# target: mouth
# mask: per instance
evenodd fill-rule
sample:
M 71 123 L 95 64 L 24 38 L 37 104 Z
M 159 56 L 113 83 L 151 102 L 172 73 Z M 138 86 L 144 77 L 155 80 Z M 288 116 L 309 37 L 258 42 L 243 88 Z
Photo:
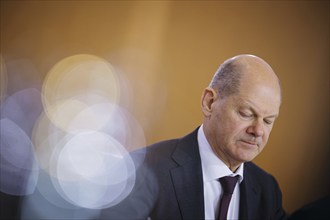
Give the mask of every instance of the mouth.
M 241 140 L 241 141 L 245 146 L 252 147 L 259 147 L 258 143 L 256 142 L 251 141 Z

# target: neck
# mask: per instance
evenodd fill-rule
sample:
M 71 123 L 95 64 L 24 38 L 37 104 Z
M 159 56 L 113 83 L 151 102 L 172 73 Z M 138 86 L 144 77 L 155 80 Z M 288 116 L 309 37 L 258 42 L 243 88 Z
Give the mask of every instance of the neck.
M 211 142 L 212 138 L 209 138 L 208 130 L 204 128 L 206 127 L 204 126 L 203 128 L 205 136 L 210 145 L 212 149 L 212 150 L 217 157 L 226 164 L 227 167 L 234 173 L 236 172 L 239 167 L 242 163 L 243 162 L 234 161 L 230 159 L 230 155 L 229 157 L 221 148 L 217 147 L 216 143 Z

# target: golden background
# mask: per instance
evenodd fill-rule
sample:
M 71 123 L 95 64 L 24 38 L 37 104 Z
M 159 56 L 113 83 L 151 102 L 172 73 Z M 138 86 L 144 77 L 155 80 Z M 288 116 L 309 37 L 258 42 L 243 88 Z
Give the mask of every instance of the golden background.
M 134 100 L 128 104 L 132 113 L 144 128 L 147 144 L 165 139 L 183 136 L 194 129 L 201 123 L 200 96 L 218 67 L 224 60 L 237 54 L 248 53 L 257 55 L 269 62 L 281 80 L 283 92 L 283 102 L 280 114 L 266 149 L 255 161 L 259 165 L 274 175 L 282 188 L 284 207 L 289 213 L 307 203 L 322 197 L 329 193 L 329 1 L 1 1 L 1 54 L 5 64 L 23 59 L 33 66 L 34 74 L 27 76 L 36 81 L 43 80 L 49 70 L 58 62 L 66 57 L 78 54 L 91 54 L 104 58 L 125 73 L 131 84 L 130 90 L 134 95 Z M 10 78 L 6 92 L 9 95 L 24 86 L 24 77 L 21 84 L 10 84 Z

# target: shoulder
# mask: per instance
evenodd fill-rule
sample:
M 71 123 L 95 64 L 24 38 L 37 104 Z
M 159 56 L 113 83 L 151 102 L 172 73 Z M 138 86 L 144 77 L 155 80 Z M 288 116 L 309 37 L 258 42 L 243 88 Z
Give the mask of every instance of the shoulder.
M 171 154 L 172 150 L 173 151 L 180 139 L 169 139 L 171 140 L 166 140 L 159 142 L 153 144 L 146 147 L 146 152 L 149 154 L 160 154 L 158 153 L 165 154 Z
M 200 161 L 198 145 L 197 136 L 197 129 L 183 137 L 161 141 L 148 146 L 145 149 L 145 162 L 150 168 L 155 170 L 164 169 L 168 169 L 182 165 L 189 161 L 193 161 L 198 162 Z
M 308 204 L 297 210 L 290 216 L 289 220 L 299 220 L 318 219 L 329 219 L 330 215 L 329 209 L 330 203 L 330 197 L 329 195 L 327 196 L 322 198 Z
M 244 165 L 244 176 L 248 176 L 253 177 L 254 180 L 260 183 L 264 183 L 261 185 L 265 185 L 266 182 L 270 183 L 270 182 L 276 185 L 278 185 L 277 181 L 276 180 L 273 175 L 272 175 L 254 163 L 252 162 L 246 162 Z
M 197 134 L 198 128 L 192 132 L 188 134 L 185 136 L 178 138 L 166 140 L 155 143 L 146 147 L 146 152 L 147 156 L 150 156 L 155 157 L 160 159 L 161 156 L 161 158 L 172 157 L 174 153 L 174 152 L 181 151 L 186 153 L 189 155 L 198 153 L 198 147 Z
M 244 172 L 248 172 L 250 174 L 254 174 L 258 176 L 267 177 L 272 176 L 269 173 L 254 163 L 252 162 L 248 162 L 244 163 Z

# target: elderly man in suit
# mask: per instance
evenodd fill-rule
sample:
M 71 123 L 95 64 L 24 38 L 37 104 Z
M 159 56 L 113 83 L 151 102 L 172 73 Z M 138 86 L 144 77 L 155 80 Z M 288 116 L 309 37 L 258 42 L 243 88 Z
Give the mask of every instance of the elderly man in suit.
M 285 219 L 286 215 L 282 207 L 282 195 L 275 178 L 251 162 L 265 147 L 275 121 L 278 116 L 281 102 L 281 90 L 279 80 L 270 66 L 262 59 L 253 55 L 239 55 L 225 61 L 216 72 L 209 86 L 204 90 L 201 100 L 201 106 L 204 117 L 202 125 L 186 136 L 179 139 L 169 140 L 154 144 L 146 148 L 145 162 L 138 171 L 136 184 L 131 194 L 122 202 L 116 206 L 104 211 L 102 217 L 108 219 L 207 219 L 249 219 L 253 220 L 278 219 Z M 222 181 L 228 177 L 231 179 L 231 196 L 227 202 L 222 201 L 226 194 L 226 187 Z M 223 209 L 224 203 L 230 203 Z

